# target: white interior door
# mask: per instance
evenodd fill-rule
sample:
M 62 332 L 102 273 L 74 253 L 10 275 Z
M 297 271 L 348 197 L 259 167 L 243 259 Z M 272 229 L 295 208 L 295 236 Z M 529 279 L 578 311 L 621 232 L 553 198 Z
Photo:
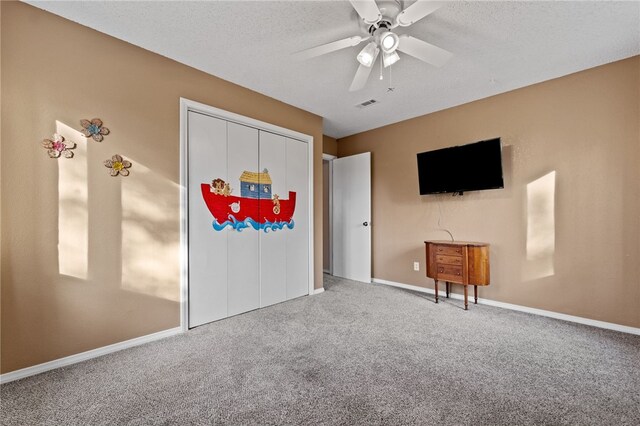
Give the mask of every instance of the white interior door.
M 250 228 L 238 231 L 230 227 L 223 231 L 227 233 L 227 283 L 228 293 L 227 297 L 228 315 L 230 316 L 260 308 L 259 233 Z M 259 167 L 258 151 L 259 131 L 250 127 L 228 122 L 227 126 L 228 144 L 227 167 L 229 180 L 239 186 L 233 190 L 240 194 L 239 179 L 244 171 L 257 172 Z M 244 208 L 241 200 L 239 204 L 240 212 Z
M 281 196 L 291 198 L 293 191 L 296 195 L 296 201 L 292 229 L 284 229 L 278 232 L 286 231 L 287 235 L 286 246 L 286 298 L 290 299 L 309 294 L 309 270 L 310 266 L 309 247 L 309 237 L 310 233 L 309 224 L 310 213 L 309 208 L 309 176 L 307 144 L 290 138 L 286 138 L 286 170 L 287 192 Z
M 187 128 L 188 280 L 188 324 L 189 328 L 308 294 L 312 261 L 310 257 L 310 214 L 309 147 L 307 143 L 253 127 L 190 111 L 187 115 Z
M 371 279 L 371 157 L 369 152 L 333 160 L 333 182 L 332 186 L 333 196 L 333 224 L 332 235 L 333 251 L 332 255 L 333 275 L 358 281 L 370 283 Z
M 260 275 L 261 307 L 272 305 L 286 300 L 287 277 L 285 273 L 287 261 L 286 249 L 288 232 L 283 230 L 266 232 L 258 231 L 260 243 Z M 274 193 L 286 199 L 287 190 L 286 167 L 286 146 L 285 137 L 268 132 L 260 131 L 259 170 L 268 169 L 271 180 L 271 194 L 263 196 L 261 193 L 261 198 L 271 199 Z
M 212 216 L 202 199 L 201 184 L 210 182 L 217 177 L 229 182 L 227 174 L 227 122 L 201 114 L 188 112 L 188 123 L 189 146 L 188 155 L 188 197 L 189 215 L 188 219 L 189 251 L 189 328 L 227 317 L 227 232 L 214 232 L 212 225 Z

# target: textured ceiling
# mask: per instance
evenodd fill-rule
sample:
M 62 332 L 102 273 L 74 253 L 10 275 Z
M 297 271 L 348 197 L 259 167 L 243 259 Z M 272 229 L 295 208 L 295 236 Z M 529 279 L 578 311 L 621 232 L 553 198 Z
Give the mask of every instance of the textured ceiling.
M 407 33 L 455 53 L 454 57 L 441 68 L 436 68 L 406 55 L 391 68 L 392 75 L 385 71 L 384 80 L 379 80 L 379 66 L 375 67 L 365 88 L 351 94 L 348 89 L 358 65 L 355 56 L 362 46 L 349 48 L 302 62 L 293 61 L 290 53 L 361 33 L 358 18 L 350 4 L 342 1 L 271 1 L 149 2 L 38 2 L 32 1 L 33 5 L 162 55 L 324 117 L 324 130 L 327 135 L 341 137 L 497 94 L 628 57 L 640 54 L 640 2 L 449 2 L 431 15 L 407 28 L 398 28 L 398 34 Z M 363 110 L 354 106 L 373 97 L 380 102 Z M 388 93 L 389 81 L 395 90 Z

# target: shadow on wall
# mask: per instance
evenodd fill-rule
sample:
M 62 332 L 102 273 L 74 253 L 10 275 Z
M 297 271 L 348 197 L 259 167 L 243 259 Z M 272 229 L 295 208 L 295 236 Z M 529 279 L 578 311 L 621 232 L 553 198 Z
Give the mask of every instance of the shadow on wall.
M 120 239 L 112 234 L 106 238 L 112 242 L 121 241 L 121 272 L 120 283 L 122 289 L 175 302 L 179 302 L 179 289 L 175 282 L 179 272 L 179 225 L 172 216 L 179 208 L 179 185 L 159 175 L 134 159 L 128 159 L 133 163 L 130 176 L 107 178 L 119 180 L 119 191 L 104 191 L 100 196 L 105 197 L 102 201 L 110 206 L 120 205 L 121 230 L 112 230 L 116 222 L 103 223 L 105 232 L 115 233 L 121 232 Z M 60 275 L 86 281 L 89 277 L 89 225 L 90 221 L 88 151 L 91 144 L 79 131 L 57 120 L 55 131 L 69 141 L 75 142 L 74 157 L 70 159 L 58 158 L 58 271 Z M 91 173 L 109 173 L 101 163 L 91 165 Z M 116 196 L 120 195 L 117 204 L 106 199 Z M 105 222 L 103 217 L 91 219 Z M 111 212 L 110 216 L 117 217 Z
M 530 281 L 554 275 L 555 237 L 555 198 L 556 172 L 552 171 L 537 179 L 527 184 L 526 190 L 527 202 L 527 223 L 526 256 L 525 264 L 523 268 L 523 280 Z
M 159 175 L 133 159 L 129 159 L 133 164 L 130 176 L 121 180 L 122 238 L 122 289 L 178 302 L 180 297 L 179 290 L 175 280 L 180 274 L 180 264 L 175 260 L 179 258 L 180 229 L 172 215 L 180 209 L 179 185 Z
M 58 171 L 58 266 L 59 274 L 68 276 L 83 280 L 87 280 L 88 268 L 88 185 L 87 154 L 87 140 L 80 132 L 61 122 L 56 120 L 56 132 L 64 137 L 66 141 L 76 142 L 76 147 L 72 150 L 75 156 L 71 159 L 61 158 L 57 159 Z

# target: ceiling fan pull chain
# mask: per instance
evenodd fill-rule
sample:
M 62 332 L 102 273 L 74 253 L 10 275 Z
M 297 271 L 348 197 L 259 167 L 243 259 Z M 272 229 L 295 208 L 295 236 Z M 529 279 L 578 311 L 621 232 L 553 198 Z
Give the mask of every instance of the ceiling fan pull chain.
M 383 61 L 381 58 L 380 63 L 380 80 L 383 80 Z

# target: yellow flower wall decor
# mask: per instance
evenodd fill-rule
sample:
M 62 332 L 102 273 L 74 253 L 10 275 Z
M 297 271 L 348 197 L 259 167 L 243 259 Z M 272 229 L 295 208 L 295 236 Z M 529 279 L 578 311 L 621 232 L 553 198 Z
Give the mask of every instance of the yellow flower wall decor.
M 121 155 L 116 154 L 109 160 L 104 161 L 104 165 L 108 168 L 110 168 L 110 175 L 114 177 L 119 175 L 125 176 L 129 176 L 129 169 L 132 165 L 131 161 L 124 160 Z
M 42 146 L 46 149 L 48 154 L 50 158 L 58 158 L 63 155 L 66 158 L 71 158 L 75 155 L 71 150 L 75 148 L 76 144 L 70 141 L 66 141 L 62 135 L 58 134 L 54 134 L 51 139 L 44 139 L 42 142 Z
M 85 119 L 80 120 L 80 124 L 84 127 L 80 131 L 86 138 L 92 137 L 95 141 L 100 142 L 103 140 L 104 135 L 108 135 L 110 133 L 109 129 L 103 126 L 103 122 L 98 118 L 94 118 L 90 121 Z

